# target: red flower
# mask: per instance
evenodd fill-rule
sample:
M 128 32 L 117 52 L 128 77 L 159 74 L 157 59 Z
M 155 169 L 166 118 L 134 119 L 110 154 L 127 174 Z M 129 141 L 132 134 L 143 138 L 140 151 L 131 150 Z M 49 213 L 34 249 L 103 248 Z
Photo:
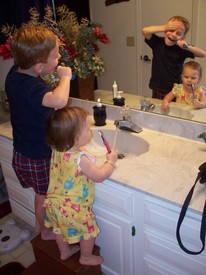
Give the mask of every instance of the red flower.
M 108 38 L 104 32 L 103 34 L 99 34 L 98 37 L 99 41 L 100 41 L 105 44 L 109 44 L 110 42 Z
M 74 46 L 70 45 L 65 45 L 65 48 L 69 54 L 70 59 L 71 58 L 75 58 L 75 56 L 79 53 L 75 50 Z
M 3 60 L 7 60 L 12 58 L 12 55 L 10 46 L 10 42 L 12 37 L 10 37 L 6 40 L 5 44 L 0 45 L 0 56 L 4 57 L 3 58 Z
M 99 27 L 95 27 L 95 32 L 96 36 L 98 36 L 101 30 L 101 28 Z
M 109 44 L 110 42 L 106 34 L 104 33 L 102 34 L 100 33 L 101 29 L 100 27 L 96 26 L 94 32 L 96 36 L 99 41 L 105 44 Z

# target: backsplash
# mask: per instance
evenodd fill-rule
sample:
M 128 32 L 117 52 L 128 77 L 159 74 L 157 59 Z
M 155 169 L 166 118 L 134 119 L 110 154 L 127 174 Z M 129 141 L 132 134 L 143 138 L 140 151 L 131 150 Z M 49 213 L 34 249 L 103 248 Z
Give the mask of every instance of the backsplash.
M 132 109 L 132 117 L 133 121 L 140 127 L 149 129 L 169 134 L 181 137 L 198 141 L 203 142 L 202 140 L 198 138 L 198 135 L 203 132 L 206 132 L 206 125 L 202 123 L 195 122 L 187 120 L 180 119 L 152 113 L 140 111 Z M 93 106 L 97 103 L 93 102 L 74 98 L 70 98 L 70 104 L 74 106 L 79 106 L 88 109 L 91 115 L 93 115 Z M 107 118 L 111 120 L 121 119 L 120 107 L 105 104 L 106 108 Z

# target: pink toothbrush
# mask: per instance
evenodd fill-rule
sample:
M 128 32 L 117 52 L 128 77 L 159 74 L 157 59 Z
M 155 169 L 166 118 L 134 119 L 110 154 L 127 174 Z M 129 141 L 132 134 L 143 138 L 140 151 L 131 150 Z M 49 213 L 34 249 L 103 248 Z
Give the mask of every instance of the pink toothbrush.
M 191 84 L 191 88 L 193 96 L 193 99 L 195 99 L 194 88 L 195 90 L 194 84 Z
M 108 153 L 112 153 L 111 152 L 110 146 L 104 135 L 102 131 L 98 130 L 100 131 L 98 131 L 102 139 L 103 143 L 104 144 L 106 148 Z

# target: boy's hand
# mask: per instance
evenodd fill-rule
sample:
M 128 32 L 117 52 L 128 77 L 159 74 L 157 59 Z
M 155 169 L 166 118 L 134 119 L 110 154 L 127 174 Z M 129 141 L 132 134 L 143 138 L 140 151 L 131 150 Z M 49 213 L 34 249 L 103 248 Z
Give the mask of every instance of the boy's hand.
M 71 80 L 72 75 L 72 71 L 70 67 L 68 67 L 58 66 L 57 69 L 57 73 L 60 80 L 62 77 L 68 76 L 67 77 L 69 76 Z
M 170 20 L 166 23 L 165 28 L 166 28 L 165 31 L 173 31 L 179 29 L 181 29 L 181 25 L 178 21 L 174 20 Z
M 165 26 L 165 31 L 168 31 L 177 29 L 177 27 L 175 27 L 172 23 L 172 21 L 168 21 Z
M 189 45 L 188 44 L 185 40 L 178 40 L 176 43 L 180 48 L 187 49 Z

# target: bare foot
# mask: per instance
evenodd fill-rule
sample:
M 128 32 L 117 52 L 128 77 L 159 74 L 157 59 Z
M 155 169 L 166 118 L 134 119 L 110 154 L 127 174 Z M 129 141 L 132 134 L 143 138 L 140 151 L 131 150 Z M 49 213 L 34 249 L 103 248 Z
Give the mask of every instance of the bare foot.
M 90 265 L 94 266 L 95 265 L 99 265 L 103 263 L 104 259 L 103 257 L 94 255 L 92 255 L 88 257 L 80 256 L 80 261 L 79 259 L 80 264 L 85 265 Z
M 80 250 L 80 247 L 77 245 L 69 245 L 68 243 L 68 248 L 69 249 L 60 251 L 60 259 L 64 261 L 66 260 L 76 253 Z
M 52 229 L 43 229 L 41 232 L 41 239 L 44 240 L 56 240 L 55 234 L 54 234 Z

